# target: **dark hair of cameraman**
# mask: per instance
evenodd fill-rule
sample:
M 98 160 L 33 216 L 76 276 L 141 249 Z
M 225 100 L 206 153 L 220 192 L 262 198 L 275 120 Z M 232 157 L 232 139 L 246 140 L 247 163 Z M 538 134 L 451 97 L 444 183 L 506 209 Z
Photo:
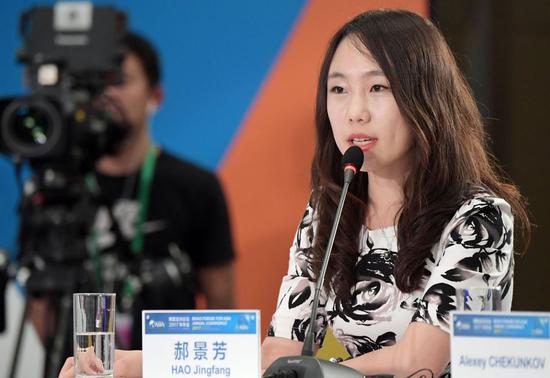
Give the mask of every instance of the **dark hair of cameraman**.
M 133 33 L 128 33 L 124 39 L 124 44 L 128 53 L 132 53 L 137 57 L 148 80 L 150 87 L 153 88 L 157 87 L 160 83 L 162 76 L 159 60 L 159 56 L 153 45 L 145 39 L 137 34 Z

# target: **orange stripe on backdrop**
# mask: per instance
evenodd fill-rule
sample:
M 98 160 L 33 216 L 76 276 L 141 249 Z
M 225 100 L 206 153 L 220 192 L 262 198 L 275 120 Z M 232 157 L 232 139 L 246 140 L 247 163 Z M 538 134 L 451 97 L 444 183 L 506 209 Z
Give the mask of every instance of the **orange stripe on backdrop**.
M 248 114 L 220 170 L 220 175 L 226 191 L 233 223 L 234 240 L 238 254 L 237 269 L 237 304 L 239 308 L 261 309 L 263 334 L 275 308 L 281 278 L 287 271 L 289 247 L 309 196 L 309 169 L 314 147 L 314 106 L 317 76 L 324 52 L 333 33 L 344 23 L 355 15 L 365 10 L 375 8 L 405 8 L 423 14 L 427 13 L 426 0 L 396 1 L 357 1 L 313 0 L 305 8 L 271 72 Z

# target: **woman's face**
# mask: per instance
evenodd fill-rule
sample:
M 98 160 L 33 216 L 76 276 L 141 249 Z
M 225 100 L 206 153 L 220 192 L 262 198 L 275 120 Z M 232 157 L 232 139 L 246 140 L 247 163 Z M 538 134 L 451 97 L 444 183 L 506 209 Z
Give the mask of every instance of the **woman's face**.
M 402 177 L 409 171 L 413 149 L 413 142 L 412 130 L 401 114 L 394 97 L 387 78 L 366 47 L 359 51 L 356 45 L 362 46 L 350 37 L 346 37 L 337 48 L 329 69 L 327 84 L 327 110 L 335 141 L 342 154 L 352 145 L 358 146 L 363 150 L 364 156 L 363 171 L 386 177 Z

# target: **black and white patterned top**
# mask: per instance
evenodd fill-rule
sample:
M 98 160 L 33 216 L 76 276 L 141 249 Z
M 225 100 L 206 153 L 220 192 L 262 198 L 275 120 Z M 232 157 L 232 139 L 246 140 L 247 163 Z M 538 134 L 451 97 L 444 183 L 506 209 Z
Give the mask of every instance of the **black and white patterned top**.
M 478 193 L 459 208 L 445 228 L 439 241 L 432 249 L 432 256 L 426 260 L 425 267 L 430 273 L 422 283 L 421 288 L 411 293 L 402 293 L 395 284 L 394 267 L 398 253 L 396 231 L 394 227 L 372 230 L 363 228 L 361 232 L 358 258 L 355 269 L 356 282 L 352 289 L 352 302 L 347 304 L 341 304 L 331 295 L 321 292 L 316 342 L 321 344 L 326 330 L 330 325 L 336 338 L 353 357 L 394 344 L 400 339 L 411 322 L 426 322 L 449 332 L 451 311 L 456 309 L 456 288 L 501 287 L 502 309 L 506 311 L 511 309 L 513 278 L 513 219 L 509 204 L 504 200 L 485 193 Z M 316 226 L 314 209 L 309 204 L 299 226 L 291 249 L 288 272 L 282 280 L 276 309 L 271 322 L 268 335 L 303 341 L 309 321 L 311 305 L 315 289 L 315 279 L 308 263 L 308 253 L 313 243 L 308 231 Z M 472 308 L 480 307 L 474 296 L 469 303 Z

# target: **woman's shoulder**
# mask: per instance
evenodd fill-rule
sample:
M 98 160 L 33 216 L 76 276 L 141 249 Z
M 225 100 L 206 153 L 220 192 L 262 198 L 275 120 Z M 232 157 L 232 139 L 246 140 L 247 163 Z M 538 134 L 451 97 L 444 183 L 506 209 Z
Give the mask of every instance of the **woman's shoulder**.
M 298 234 L 304 233 L 304 234 L 310 231 L 310 229 L 315 230 L 316 226 L 316 213 L 315 206 L 311 197 L 310 197 L 308 201 L 298 226 Z M 306 239 L 311 239 L 311 236 Z
M 440 242 L 440 251 L 452 245 L 461 245 L 466 248 L 477 248 L 482 247 L 486 248 L 507 245 L 511 245 L 512 241 L 513 227 L 513 218 L 510 206 L 506 200 L 496 195 L 490 191 L 483 188 L 474 192 L 465 199 L 452 218 L 445 229 Z
M 455 213 L 450 223 L 454 221 L 467 219 L 473 217 L 480 216 L 484 214 L 495 218 L 512 217 L 511 206 L 506 200 L 498 196 L 491 191 L 483 187 L 475 187 L 465 196 L 461 204 Z

